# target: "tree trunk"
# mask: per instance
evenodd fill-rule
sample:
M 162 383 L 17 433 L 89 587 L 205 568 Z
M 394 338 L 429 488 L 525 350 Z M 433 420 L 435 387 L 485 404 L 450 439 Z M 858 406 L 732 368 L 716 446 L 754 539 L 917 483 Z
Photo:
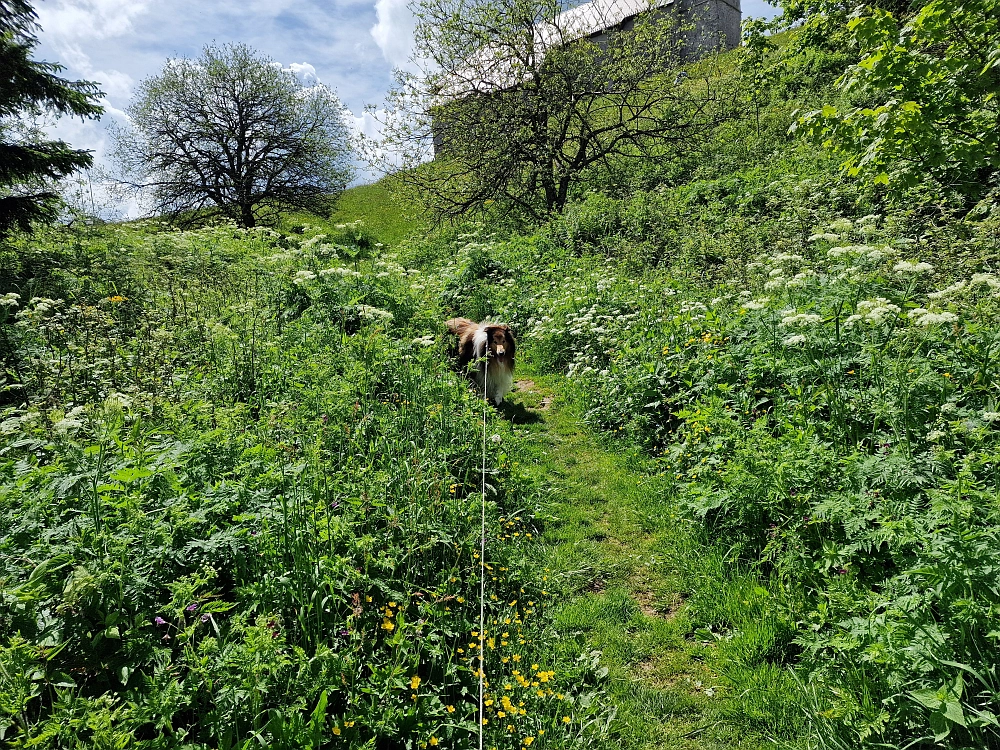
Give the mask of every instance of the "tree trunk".
M 240 222 L 242 227 L 247 229 L 255 227 L 256 223 L 252 208 L 248 203 L 240 206 L 241 214 Z

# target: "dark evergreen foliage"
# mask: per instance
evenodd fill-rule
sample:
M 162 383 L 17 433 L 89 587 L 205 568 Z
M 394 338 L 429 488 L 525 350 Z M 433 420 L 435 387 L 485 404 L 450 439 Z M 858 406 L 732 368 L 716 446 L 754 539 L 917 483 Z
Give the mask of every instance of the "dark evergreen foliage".
M 50 183 L 92 163 L 89 151 L 74 149 L 62 140 L 45 140 L 38 130 L 25 127 L 24 118 L 45 113 L 95 118 L 104 111 L 96 102 L 101 93 L 94 82 L 71 81 L 58 75 L 64 68 L 59 64 L 33 60 L 31 54 L 38 41 L 34 33 L 37 28 L 37 17 L 30 4 L 22 0 L 0 0 L 0 237 L 16 228 L 28 230 L 33 221 L 52 219 L 58 204 L 58 196 Z

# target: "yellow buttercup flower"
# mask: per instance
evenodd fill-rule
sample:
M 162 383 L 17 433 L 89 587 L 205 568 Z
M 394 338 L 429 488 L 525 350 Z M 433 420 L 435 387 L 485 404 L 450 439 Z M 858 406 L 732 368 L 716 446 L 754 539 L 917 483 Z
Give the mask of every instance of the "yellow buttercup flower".
M 410 688 L 413 690 L 417 690 L 421 682 L 421 677 L 414 675 L 410 681 Z

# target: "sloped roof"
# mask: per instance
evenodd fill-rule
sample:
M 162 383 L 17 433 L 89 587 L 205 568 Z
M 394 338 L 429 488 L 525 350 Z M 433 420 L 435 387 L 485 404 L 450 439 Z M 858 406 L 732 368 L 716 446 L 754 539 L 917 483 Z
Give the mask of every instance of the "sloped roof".
M 674 4 L 674 0 L 593 0 L 560 13 L 554 24 L 540 24 L 540 32 L 544 38 L 547 29 L 560 35 L 564 42 L 593 35 L 615 27 L 625 21 L 645 11 Z
M 674 5 L 675 0 L 593 0 L 559 13 L 553 21 L 536 24 L 534 31 L 534 57 L 539 61 L 544 58 L 546 51 L 563 44 L 602 33 L 645 11 Z M 470 59 L 467 69 L 453 74 L 441 95 L 445 99 L 462 98 L 474 93 L 486 93 L 506 90 L 515 86 L 529 75 L 509 53 L 488 47 Z

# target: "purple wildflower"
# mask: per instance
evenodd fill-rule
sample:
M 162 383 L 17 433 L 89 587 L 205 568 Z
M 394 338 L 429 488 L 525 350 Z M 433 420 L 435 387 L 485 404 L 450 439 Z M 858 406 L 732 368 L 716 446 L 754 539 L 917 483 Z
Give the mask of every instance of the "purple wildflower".
M 167 621 L 161 617 L 159 616 L 158 616 L 154 618 L 154 624 L 158 626 L 166 625 Z
M 211 618 L 210 614 L 206 614 L 208 613 L 202 615 L 200 619 L 202 623 L 207 623 Z
M 345 638 L 349 637 L 349 631 L 345 629 L 341 629 L 339 632 L 340 637 Z
M 198 608 L 198 604 L 196 603 L 191 603 L 185 608 L 187 612 L 193 612 L 197 610 Z

